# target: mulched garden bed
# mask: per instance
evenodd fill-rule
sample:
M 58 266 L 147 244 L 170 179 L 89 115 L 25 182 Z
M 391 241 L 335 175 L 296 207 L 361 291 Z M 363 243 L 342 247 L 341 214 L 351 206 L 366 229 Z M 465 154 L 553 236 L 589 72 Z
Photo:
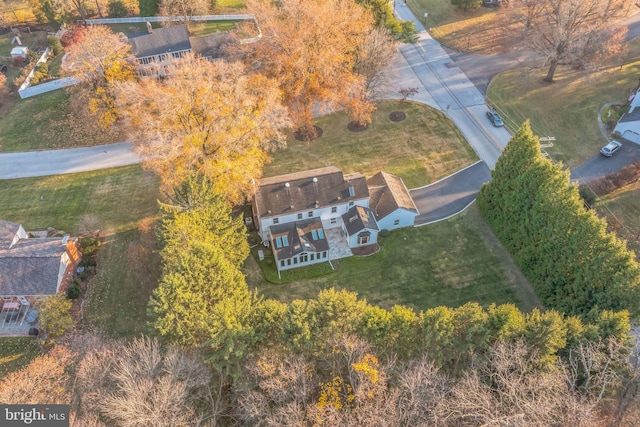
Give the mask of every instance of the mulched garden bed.
M 360 125 L 360 124 L 354 121 L 351 121 L 347 126 L 348 130 L 352 132 L 360 132 L 364 131 L 368 129 L 368 124 L 364 125 Z
M 306 142 L 314 141 L 322 136 L 323 132 L 322 128 L 318 127 L 319 126 L 314 126 L 315 132 L 315 136 L 310 132 L 304 132 L 300 130 L 295 131 L 294 136 L 296 140 Z
M 395 112 L 391 112 L 388 117 L 391 121 L 395 122 L 399 122 L 404 120 L 406 119 L 406 115 L 404 112 L 398 111 L 393 111 Z

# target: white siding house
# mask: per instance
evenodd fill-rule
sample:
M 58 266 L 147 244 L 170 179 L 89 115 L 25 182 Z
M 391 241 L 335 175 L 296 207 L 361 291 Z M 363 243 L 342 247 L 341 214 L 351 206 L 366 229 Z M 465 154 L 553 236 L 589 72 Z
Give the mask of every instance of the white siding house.
M 342 216 L 344 230 L 348 238 L 349 247 L 352 248 L 376 244 L 379 230 L 378 226 L 373 213 L 369 208 L 361 206 L 355 206 Z
M 631 101 L 630 107 L 628 112 L 622 115 L 614 129 L 614 133 L 617 133 L 627 140 L 640 144 L 640 96 L 636 93 Z
M 334 166 L 261 179 L 252 202 L 253 220 L 264 245 L 271 246 L 278 271 L 324 262 L 353 255 L 368 255 L 378 250 L 377 239 L 380 230 L 412 226 L 418 212 L 400 177 L 380 172 L 368 180 L 360 173 L 344 174 Z
M 406 187 L 400 178 L 396 176 L 382 172 L 379 172 L 367 180 L 367 184 L 371 195 L 369 207 L 373 210 L 378 226 L 380 230 L 391 230 L 399 228 L 413 226 L 416 217 L 419 213 Z

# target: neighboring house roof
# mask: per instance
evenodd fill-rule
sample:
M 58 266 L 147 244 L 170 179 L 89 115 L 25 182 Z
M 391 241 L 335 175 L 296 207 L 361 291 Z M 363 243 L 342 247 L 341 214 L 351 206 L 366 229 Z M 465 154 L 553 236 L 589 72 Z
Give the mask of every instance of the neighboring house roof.
M 20 224 L 2 220 L 0 220 L 0 250 L 8 249 L 20 227 Z
M 373 230 L 377 230 L 379 229 L 374 216 L 374 213 L 368 208 L 360 206 L 354 206 L 342 216 L 345 227 L 349 235 L 351 236 L 365 229 Z
M 278 260 L 290 258 L 304 252 L 321 252 L 329 249 L 328 243 L 321 219 L 318 217 L 282 224 L 274 225 L 270 227 L 271 237 L 271 244 Z M 277 237 L 286 236 L 288 245 L 278 248 L 275 241 Z M 322 239 L 317 233 L 318 229 L 322 230 Z M 315 239 L 312 231 L 316 230 Z
M 640 121 L 640 107 L 634 107 L 630 112 L 626 113 L 625 112 L 619 120 L 619 122 L 629 122 Z M 640 95 L 636 95 L 637 98 L 640 98 Z
M 357 173 L 345 175 L 337 168 L 332 166 L 318 169 L 261 179 L 256 193 L 254 197 L 254 206 L 258 217 L 269 217 L 321 208 L 353 200 L 368 198 L 369 194 L 365 177 L 361 174 Z
M 367 183 L 371 195 L 370 199 L 369 206 L 375 213 L 375 217 L 378 221 L 400 208 L 419 214 L 418 211 L 408 191 L 402 180 L 397 176 L 380 171 L 376 174 L 368 179 Z
M 62 257 L 67 251 L 67 247 L 60 238 L 47 238 L 19 239 L 13 246 L 9 247 L 21 226 L 18 224 L 0 220 L 0 295 L 5 296 L 23 295 L 27 296 L 34 295 L 55 295 L 58 290 Z
M 173 26 L 154 29 L 152 33 L 147 32 L 130 34 L 128 38 L 131 45 L 131 51 L 135 56 L 139 58 L 157 55 L 172 52 L 190 50 L 191 46 L 186 25 Z

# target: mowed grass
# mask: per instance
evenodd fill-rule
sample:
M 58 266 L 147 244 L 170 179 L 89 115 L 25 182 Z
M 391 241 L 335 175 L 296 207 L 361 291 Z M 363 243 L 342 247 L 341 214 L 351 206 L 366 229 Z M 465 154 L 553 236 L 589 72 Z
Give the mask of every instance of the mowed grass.
M 328 166 L 335 166 L 342 169 L 344 173 L 359 172 L 369 177 L 380 170 L 401 176 L 408 188 L 416 187 L 427 184 L 459 170 L 477 161 L 476 154 L 450 120 L 440 112 L 422 104 L 406 103 L 403 110 L 407 116 L 406 120 L 399 122 L 393 122 L 387 118 L 390 112 L 400 110 L 398 101 L 383 101 L 378 104 L 378 110 L 373 114 L 372 123 L 367 130 L 360 132 L 352 132 L 347 129 L 348 117 L 342 112 L 330 114 L 319 119 L 318 124 L 323 130 L 322 136 L 315 141 L 309 142 L 296 141 L 292 136 L 288 139 L 286 149 L 279 150 L 273 154 L 273 161 L 264 168 L 263 176 L 272 176 Z
M 64 90 L 57 90 L 37 96 L 25 99 L 16 98 L 10 105 L 3 106 L 0 118 L 0 151 L 17 151 L 38 150 L 100 145 L 122 141 L 125 138 L 117 126 L 105 132 L 95 121 L 95 117 L 88 112 L 80 112 L 73 109 L 70 102 L 70 95 Z
M 597 212 L 602 217 L 606 218 L 611 230 L 616 231 L 620 237 L 627 241 L 628 248 L 634 250 L 637 258 L 640 258 L 640 217 L 638 214 L 640 211 L 640 181 L 607 195 L 599 198 L 596 205 Z
M 441 43 L 445 45 L 460 51 L 481 54 L 486 54 L 504 53 L 512 47 L 515 39 L 513 33 L 504 31 L 505 22 L 499 10 L 495 8 L 482 8 L 469 12 L 457 11 L 458 20 L 450 23 L 435 27 L 430 30 L 431 35 Z
M 35 337 L 2 337 L 0 340 L 0 376 L 3 377 L 11 372 L 17 371 L 27 365 L 36 357 L 41 353 L 40 348 Z
M 546 150 L 554 160 L 561 161 L 570 167 L 574 167 L 596 154 L 606 140 L 599 130 L 597 120 L 599 109 L 607 102 L 620 101 L 624 102 L 633 88 L 637 87 L 640 65 L 638 53 L 639 41 L 633 41 L 626 65 L 591 74 L 587 74 L 564 67 L 558 67 L 553 84 L 542 82 L 547 70 L 523 68 L 506 71 L 495 77 L 490 84 L 487 91 L 488 101 L 497 107 L 505 120 L 505 124 L 512 130 L 520 126 L 525 119 L 530 119 L 534 132 L 540 136 L 554 136 L 556 140 L 554 147 Z
M 97 275 L 90 283 L 84 314 L 85 325 L 101 329 L 112 336 L 128 336 L 138 334 L 146 330 L 146 305 L 151 292 L 156 285 L 159 272 L 159 261 L 155 247 L 154 223 L 157 219 L 158 179 L 151 173 L 143 171 L 138 165 L 92 172 L 40 178 L 34 178 L 0 181 L 0 218 L 23 224 L 26 230 L 39 230 L 51 226 L 75 235 L 85 229 L 92 231 L 99 230 L 106 238 L 99 251 Z
M 256 287 L 261 295 L 286 302 L 314 297 L 319 290 L 334 287 L 355 291 L 370 302 L 388 309 L 398 303 L 419 310 L 440 306 L 456 307 L 470 301 L 476 301 L 484 305 L 495 303 L 515 303 L 520 309 L 528 311 L 535 307 L 541 307 L 539 300 L 506 251 L 493 234 L 474 205 L 464 213 L 449 220 L 423 227 L 395 230 L 388 237 L 379 239 L 381 251 L 369 257 L 353 257 L 340 260 L 335 272 L 319 278 L 299 281 L 282 285 L 267 283 L 257 271 L 258 265 L 253 258 L 247 264 L 247 279 L 250 286 Z

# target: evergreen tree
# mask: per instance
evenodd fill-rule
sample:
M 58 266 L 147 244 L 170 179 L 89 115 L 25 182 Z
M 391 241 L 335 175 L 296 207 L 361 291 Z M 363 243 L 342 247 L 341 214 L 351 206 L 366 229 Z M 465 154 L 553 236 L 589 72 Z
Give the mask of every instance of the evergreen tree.
M 620 239 L 606 230 L 606 223 L 585 209 L 576 187 L 569 184 L 569 172 L 540 155 L 539 141 L 531 131 L 529 123 L 525 122 L 512 138 L 497 163 L 490 182 L 483 186 L 478 197 L 478 206 L 496 234 L 508 249 L 545 304 L 564 313 L 594 319 L 600 310 L 628 310 L 636 317 L 640 312 L 640 268 L 634 256 Z
M 155 16 L 158 12 L 160 0 L 138 0 L 138 3 L 140 12 L 140 16 Z

